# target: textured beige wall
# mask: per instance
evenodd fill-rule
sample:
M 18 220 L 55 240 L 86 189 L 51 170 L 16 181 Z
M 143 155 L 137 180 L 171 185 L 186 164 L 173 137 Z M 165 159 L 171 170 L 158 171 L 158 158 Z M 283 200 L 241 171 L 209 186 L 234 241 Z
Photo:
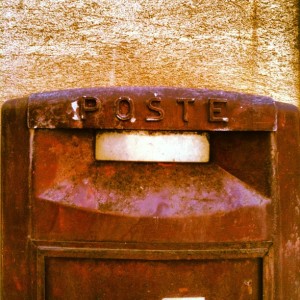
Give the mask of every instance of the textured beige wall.
M 297 104 L 299 97 L 298 0 L 121 0 L 76 1 L 70 0 L 2 0 L 1 45 L 1 100 L 17 97 L 34 92 L 79 87 L 126 85 L 158 85 L 221 89 L 267 95 L 277 100 Z

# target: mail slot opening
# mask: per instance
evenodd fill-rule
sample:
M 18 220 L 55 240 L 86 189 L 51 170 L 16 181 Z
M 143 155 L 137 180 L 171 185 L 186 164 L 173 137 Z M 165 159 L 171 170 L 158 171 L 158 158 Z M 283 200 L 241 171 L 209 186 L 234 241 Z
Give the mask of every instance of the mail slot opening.
M 107 131 L 103 132 L 99 131 L 96 136 L 95 154 L 96 160 L 109 161 L 125 161 L 158 162 L 187 162 L 204 163 L 209 161 L 209 154 L 210 150 L 208 137 L 208 133 L 188 132 L 179 132 L 181 133 L 172 132 L 154 131 L 156 132 L 146 131 Z

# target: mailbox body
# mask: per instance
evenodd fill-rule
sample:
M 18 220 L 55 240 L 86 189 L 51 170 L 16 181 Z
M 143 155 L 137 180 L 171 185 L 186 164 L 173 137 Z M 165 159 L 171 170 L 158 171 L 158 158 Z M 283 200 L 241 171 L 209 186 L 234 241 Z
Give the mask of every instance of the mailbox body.
M 177 297 L 203 297 L 210 299 L 300 299 L 300 186 L 299 111 L 293 106 L 275 102 L 270 98 L 218 91 L 148 87 L 122 87 L 67 90 L 33 95 L 29 97 L 5 102 L 2 111 L 2 291 L 2 299 L 159 299 Z M 199 132 L 209 135 L 210 159 L 208 163 L 183 163 L 112 161 L 95 161 L 95 137 L 102 132 L 124 132 L 143 130 L 150 136 L 154 132 Z

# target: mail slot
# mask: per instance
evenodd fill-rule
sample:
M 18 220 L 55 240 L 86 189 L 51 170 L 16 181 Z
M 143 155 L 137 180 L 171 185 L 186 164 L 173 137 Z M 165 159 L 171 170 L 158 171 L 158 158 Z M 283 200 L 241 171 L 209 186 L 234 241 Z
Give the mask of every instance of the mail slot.
M 195 89 L 152 87 L 115 87 L 66 90 L 36 94 L 20 99 L 7 101 L 2 108 L 2 263 L 2 299 L 131 299 L 227 299 L 300 299 L 300 185 L 299 112 L 295 106 L 275 102 L 271 98 L 230 92 Z

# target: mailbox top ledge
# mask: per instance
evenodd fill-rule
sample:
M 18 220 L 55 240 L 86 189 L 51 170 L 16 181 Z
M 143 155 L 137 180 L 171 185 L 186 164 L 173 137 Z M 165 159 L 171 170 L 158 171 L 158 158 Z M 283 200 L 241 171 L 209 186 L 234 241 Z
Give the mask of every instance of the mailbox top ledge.
M 231 92 L 202 89 L 197 89 L 162 87 L 110 87 L 108 88 L 93 88 L 75 89 L 41 93 L 30 95 L 28 103 L 28 128 L 86 128 L 118 130 L 164 130 L 187 131 L 277 131 L 277 115 L 275 101 L 268 97 Z

